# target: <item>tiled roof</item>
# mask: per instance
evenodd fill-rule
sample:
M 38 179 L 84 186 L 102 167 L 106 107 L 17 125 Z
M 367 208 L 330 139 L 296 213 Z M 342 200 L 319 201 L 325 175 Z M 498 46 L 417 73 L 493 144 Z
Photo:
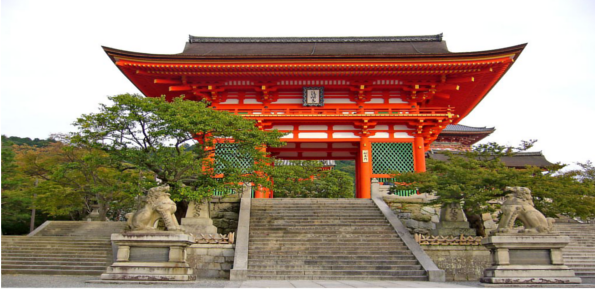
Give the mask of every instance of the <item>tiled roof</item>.
M 189 36 L 189 43 L 345 43 L 368 42 L 418 42 L 423 41 L 438 42 L 442 41 L 443 33 L 435 35 L 413 36 L 394 36 L 372 37 L 209 37 Z
M 190 36 L 181 55 L 194 56 L 277 56 L 347 56 L 360 55 L 371 56 L 396 55 L 451 54 L 442 38 L 442 34 L 437 35 L 419 36 L 358 37 L 204 37 Z
M 441 132 L 447 133 L 462 132 L 466 132 L 470 133 L 475 132 L 490 132 L 496 131 L 494 127 L 490 128 L 486 127 L 473 127 L 459 124 L 457 125 L 447 125 L 447 127 Z
M 275 159 L 275 165 L 278 166 L 284 166 L 295 165 L 296 161 L 288 160 L 277 159 L 276 161 Z M 319 160 L 325 168 L 326 167 L 331 166 L 335 166 L 336 164 L 335 160 Z
M 553 163 L 549 162 L 541 152 L 519 152 L 512 156 L 503 156 L 499 158 L 507 167 L 520 168 L 524 168 L 527 166 L 534 166 L 538 167 L 543 168 L 553 165 Z M 427 153 L 428 158 L 443 161 L 448 161 L 448 156 L 439 151 L 433 150 Z M 455 151 L 450 151 L 454 154 L 458 153 Z

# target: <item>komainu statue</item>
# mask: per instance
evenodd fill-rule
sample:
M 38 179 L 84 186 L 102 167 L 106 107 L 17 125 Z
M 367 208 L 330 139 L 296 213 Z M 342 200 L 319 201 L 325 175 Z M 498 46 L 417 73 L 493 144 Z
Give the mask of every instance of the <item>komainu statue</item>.
M 176 204 L 170 199 L 170 195 L 168 192 L 170 188 L 168 185 L 163 185 L 149 189 L 148 193 L 146 197 L 144 206 L 140 209 L 126 215 L 128 225 L 132 231 L 155 230 L 157 220 L 161 218 L 164 223 L 167 230 L 170 231 L 179 231 L 181 229 L 174 214 L 177 209 Z
M 551 218 L 547 218 L 535 208 L 532 199 L 531 191 L 525 187 L 506 187 L 506 191 L 512 192 L 506 196 L 507 198 L 501 207 L 502 212 L 502 216 L 498 224 L 497 233 L 538 233 L 545 234 L 550 233 L 554 220 Z M 512 229 L 517 218 L 524 224 L 524 230 L 514 232 Z

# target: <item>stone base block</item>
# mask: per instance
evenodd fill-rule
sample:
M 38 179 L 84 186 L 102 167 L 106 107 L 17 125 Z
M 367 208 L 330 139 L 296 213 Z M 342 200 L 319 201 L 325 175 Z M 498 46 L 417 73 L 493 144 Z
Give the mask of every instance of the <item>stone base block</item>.
M 475 229 L 467 228 L 438 228 L 430 231 L 431 235 L 436 236 L 454 236 L 456 237 L 462 235 L 460 234 L 467 236 L 476 236 L 476 231 Z
M 490 277 L 492 278 L 483 277 L 480 281 L 481 283 L 498 284 L 581 284 L 581 279 L 576 277 L 561 278 L 551 277 L 534 278 L 520 277 L 502 278 Z
M 101 275 L 101 279 L 106 280 L 127 280 L 150 281 L 191 281 L 196 279 L 196 277 L 193 273 L 193 269 L 186 263 L 156 262 L 157 263 L 143 262 L 115 262 L 112 266 L 108 267 L 106 273 Z
M 101 280 L 112 280 L 143 281 L 193 281 L 197 278 L 193 275 L 153 275 L 131 274 L 110 274 L 106 273 L 101 275 Z
M 581 278 L 575 276 L 574 271 L 568 268 L 564 263 L 561 250 L 568 244 L 569 238 L 564 236 L 546 235 L 495 235 L 482 240 L 482 244 L 490 250 L 492 259 L 492 266 L 484 270 L 483 277 L 479 280 L 483 283 L 500 284 L 581 284 Z
M 467 221 L 443 221 L 436 225 L 436 229 L 433 229 L 430 231 L 431 235 L 438 236 L 459 236 L 462 234 L 466 236 L 476 236 L 476 230 L 471 228 Z
M 174 232 L 132 232 L 123 234 L 112 234 L 112 241 L 118 248 L 115 262 L 101 276 L 102 280 L 154 281 L 191 281 L 196 279 L 192 269 L 187 262 L 186 248 L 195 241 L 193 236 L 184 233 Z
M 217 227 L 213 226 L 213 221 L 209 218 L 182 218 L 181 225 L 185 232 L 193 234 L 195 236 L 199 236 L 199 234 L 217 234 Z

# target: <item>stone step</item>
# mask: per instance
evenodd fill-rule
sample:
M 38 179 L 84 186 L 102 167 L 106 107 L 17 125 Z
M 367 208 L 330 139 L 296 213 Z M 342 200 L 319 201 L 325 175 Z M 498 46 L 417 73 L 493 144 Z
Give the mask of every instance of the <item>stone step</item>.
M 66 249 L 54 249 L 50 250 L 28 249 L 12 249 L 8 250 L 6 249 L 2 249 L 2 254 L 24 254 L 22 255 L 31 254 L 49 254 L 76 255 L 90 255 L 88 254 L 97 255 L 101 255 L 99 254 L 107 255 L 108 250 L 88 250 Z
M 402 259 L 407 260 L 414 259 L 414 256 L 412 254 L 398 255 L 350 255 L 313 255 L 251 255 L 249 252 L 249 259 L 256 260 L 273 260 L 284 259 L 307 260 L 368 260 L 372 259 L 381 260 L 397 260 L 397 261 Z
M 363 232 L 361 231 L 370 232 L 383 232 L 390 231 L 394 232 L 394 229 L 390 227 L 385 225 L 379 226 L 371 226 L 365 227 L 365 231 L 360 227 L 356 227 L 349 225 L 343 226 L 289 226 L 285 227 L 277 226 L 270 226 L 252 229 L 251 232 L 266 232 L 285 233 L 302 232 L 306 233 L 314 231 L 319 232 Z
M 276 215 L 272 215 L 259 213 L 250 213 L 255 218 L 269 218 L 276 219 L 303 218 L 308 218 L 320 220 L 334 220 L 355 219 L 366 218 L 366 217 L 379 219 L 380 220 L 384 219 L 384 216 L 379 213 L 363 213 L 359 214 L 355 213 L 333 214 L 322 214 L 324 213 L 316 214 L 311 214 L 289 213 Z
M 57 246 L 64 246 L 62 245 L 71 246 L 69 245 L 78 246 L 90 246 L 88 247 L 97 246 L 104 246 L 111 245 L 111 241 L 94 242 L 72 241 L 63 241 L 51 240 L 47 241 L 41 240 L 14 240 L 8 241 L 2 240 L 2 246 L 19 245 L 21 246 L 30 245 Z
M 563 257 L 593 257 L 593 255 L 592 253 L 574 252 L 564 252 L 563 255 Z
M 568 263 L 566 264 L 568 267 L 572 267 L 575 271 L 578 270 L 590 270 L 595 271 L 595 264 L 580 264 Z
M 2 263 L 2 270 L 7 269 L 13 270 L 24 269 L 34 269 L 32 270 L 49 269 L 47 268 L 58 270 L 80 270 L 87 271 L 91 270 L 98 271 L 102 271 L 106 269 L 106 265 L 93 266 L 83 265 L 58 265 L 54 264 L 49 266 L 48 265 L 26 264 L 6 264 Z
M 250 280 L 351 280 L 355 279 L 351 276 L 335 276 L 333 275 L 329 276 L 307 275 L 252 275 L 248 274 L 247 277 Z M 405 276 L 358 276 L 356 280 L 374 280 L 407 281 L 427 281 L 429 277 L 425 276 L 411 276 L 407 275 Z
M 267 251 L 277 251 L 281 252 L 288 251 L 314 251 L 321 252 L 328 251 L 332 252 L 341 251 L 346 251 L 350 252 L 365 249 L 373 249 L 376 251 L 402 251 L 409 250 L 406 245 L 396 246 L 386 246 L 368 247 L 346 246 L 338 246 L 330 245 L 323 247 L 313 247 L 305 245 L 301 246 L 270 246 L 266 247 L 258 246 L 249 246 L 250 251 L 256 252 Z
M 357 266 L 359 265 L 364 266 L 371 265 L 394 266 L 410 266 L 419 265 L 418 260 L 412 259 L 388 260 L 380 260 L 376 259 L 370 260 L 339 260 L 335 259 L 327 260 L 299 260 L 289 259 L 267 260 L 250 260 L 248 263 L 249 267 L 254 266 L 264 266 L 277 265 L 281 267 L 284 266 L 350 266 Z
M 595 271 L 582 271 L 579 269 L 577 269 L 573 271 L 575 271 L 575 275 L 581 277 L 594 277 L 595 279 Z
M 364 231 L 360 232 L 354 231 L 338 231 L 329 233 L 328 231 L 302 231 L 284 232 L 280 232 L 260 231 L 254 230 L 250 232 L 250 239 L 255 238 L 276 238 L 299 239 L 307 239 L 314 238 L 320 241 L 326 238 L 348 238 L 361 236 L 365 236 L 370 239 L 375 238 L 375 239 L 390 238 L 396 238 L 399 236 L 393 231 Z
M 284 221 L 301 221 L 305 222 L 314 221 L 331 221 L 330 219 L 326 219 L 322 220 L 314 217 L 296 216 L 286 217 L 281 220 Z M 339 221 L 377 221 L 379 217 L 375 215 L 373 216 L 369 216 L 347 217 L 343 217 L 340 219 L 336 219 Z M 251 222 L 270 221 L 276 221 L 279 219 L 268 216 L 257 217 L 251 216 Z M 383 218 L 385 221 L 384 217 Z
M 98 261 L 87 259 L 82 259 L 77 260 L 66 260 L 64 259 L 48 260 L 32 259 L 35 261 L 35 265 L 73 265 L 94 266 L 100 266 L 104 267 L 108 266 L 106 261 Z M 2 258 L 2 268 L 5 265 L 14 265 L 25 264 L 29 265 L 31 264 L 30 260 L 16 259 L 10 259 Z
M 332 275 L 341 276 L 357 277 L 364 276 L 405 276 L 409 275 L 414 276 L 423 276 L 426 272 L 423 270 L 409 270 L 389 271 L 367 270 L 300 270 L 256 270 L 248 269 L 249 273 L 248 275 L 289 275 L 293 276 L 302 275 L 328 276 Z
M 94 237 L 90 238 L 76 237 L 50 236 L 2 236 L 2 242 L 9 241 L 56 241 L 89 242 L 110 242 L 110 238 L 100 238 Z
M 275 237 L 259 235 L 255 236 L 250 235 L 250 242 L 258 243 L 275 242 L 286 242 L 297 243 L 301 242 L 308 243 L 312 242 L 315 243 L 328 243 L 351 242 L 364 242 L 372 240 L 378 240 L 385 241 L 398 238 L 398 234 L 380 235 L 369 235 L 365 236 L 352 234 L 348 235 L 347 234 L 337 235 L 327 235 L 323 236 L 314 234 L 312 235 L 296 235 L 280 237 Z
M 332 249 L 326 249 L 322 250 L 318 249 L 312 250 L 269 250 L 253 250 L 249 251 L 249 255 L 255 255 L 253 256 L 264 255 L 270 255 L 287 256 L 322 255 L 320 254 L 331 255 L 385 255 L 389 256 L 396 255 L 407 255 L 411 253 L 408 249 L 404 250 L 398 250 L 392 249 L 388 250 L 376 249 L 370 249 L 364 248 L 351 251 L 338 248 Z
M 101 251 L 110 251 L 111 247 L 102 246 L 92 247 L 46 247 L 42 245 L 38 246 L 30 245 L 21 247 L 14 245 L 16 246 L 3 246 L 2 249 L 3 252 L 24 251 L 32 251 L 36 252 L 41 251 L 48 251 L 57 252 L 67 250 L 74 251 L 87 252 L 92 251 L 90 252 Z
M 264 270 L 287 271 L 312 271 L 316 270 L 321 271 L 332 271 L 330 270 L 339 271 L 379 271 L 377 270 L 387 271 L 420 270 L 423 268 L 419 265 L 249 265 L 249 270 Z
M 307 211 L 322 211 L 327 210 L 340 212 L 357 211 L 363 210 L 363 211 L 376 209 L 375 205 L 344 205 L 338 204 L 340 205 L 298 205 L 282 206 L 278 205 L 272 206 L 251 206 L 251 212 L 271 212 L 275 211 L 279 212 L 286 211 L 296 211 L 300 210 Z
M 75 264 L 81 262 L 103 262 L 107 263 L 106 257 L 102 255 L 100 256 L 65 256 L 61 255 L 49 256 L 42 256 L 36 255 L 34 256 L 28 255 L 26 256 L 2 256 L 2 262 L 6 259 L 11 260 L 16 260 L 25 262 L 30 263 L 44 262 L 51 263 L 58 263 L 63 262 L 68 264 L 69 263 Z
M 251 244 L 250 247 L 259 248 L 282 247 L 306 247 L 310 248 L 333 247 L 359 247 L 357 248 L 366 247 L 404 247 L 405 245 L 402 241 L 376 242 L 365 242 L 367 241 L 350 242 L 338 241 L 338 240 L 334 242 L 311 242 L 307 243 L 299 242 L 275 241 L 271 241 L 267 242 Z
M 289 209 L 275 209 L 261 210 L 255 209 L 251 211 L 251 214 L 268 215 L 278 215 L 297 214 L 301 213 L 306 216 L 313 215 L 320 215 L 318 214 L 327 215 L 334 215 L 357 214 L 372 214 L 376 213 L 377 209 L 375 208 L 361 208 L 345 210 L 344 208 L 340 208 L 334 209 L 330 208 L 310 209 L 304 209 L 306 208 L 299 209 L 293 208 Z
M 105 268 L 102 270 L 66 270 L 47 268 L 49 269 L 5 269 L 3 266 L 1 272 L 3 274 L 8 274 L 39 275 L 82 275 L 93 276 L 102 274 L 105 270 Z
M 250 226 L 250 241 L 248 255 L 248 279 L 325 279 L 344 280 L 357 278 L 377 280 L 415 280 L 428 281 L 427 276 L 411 252 L 404 244 L 384 216 L 371 200 L 357 200 L 353 203 L 315 199 L 300 200 L 282 199 L 269 200 L 254 200 L 252 204 Z
M 566 252 L 572 253 L 573 252 L 586 252 L 595 253 L 595 248 L 589 247 L 573 247 L 571 248 L 567 247 L 563 249 Z
M 41 253 L 37 252 L 33 256 L 39 259 L 47 258 L 74 257 L 78 257 L 92 259 L 106 259 L 107 256 L 110 256 L 106 253 L 89 253 L 82 256 L 76 253 L 68 253 L 70 254 L 61 253 L 45 252 Z M 1 258 L 23 259 L 28 257 L 32 257 L 32 253 L 3 253 Z
M 295 221 L 278 220 L 272 221 L 251 221 L 250 226 L 260 227 L 265 226 L 288 226 L 286 227 L 303 226 L 315 227 L 322 226 L 359 226 L 357 227 L 366 226 L 377 226 L 382 225 L 386 226 L 386 220 L 379 221 L 376 219 L 372 220 L 366 220 L 362 221 L 356 220 L 348 221 L 336 220 L 338 221 L 324 220 Z

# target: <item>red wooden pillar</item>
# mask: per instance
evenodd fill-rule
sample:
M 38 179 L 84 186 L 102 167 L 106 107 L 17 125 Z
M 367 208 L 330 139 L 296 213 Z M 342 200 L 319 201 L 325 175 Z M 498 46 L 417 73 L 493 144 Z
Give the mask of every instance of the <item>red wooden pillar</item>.
M 371 198 L 371 179 L 372 171 L 371 144 L 367 136 L 362 136 L 360 140 L 360 157 L 357 162 L 360 162 L 360 178 L 359 180 L 361 184 L 360 189 L 360 194 L 359 198 L 363 198 L 367 199 Z
M 360 163 L 361 157 L 361 152 L 358 151 L 356 154 L 355 165 L 355 189 L 356 193 L 354 197 L 359 198 L 361 197 L 361 173 L 360 175 L 361 167 L 361 161 Z
M 426 172 L 425 151 L 424 144 L 424 140 L 422 136 L 415 136 L 414 139 L 413 147 L 414 163 L 414 168 L 415 172 Z
M 272 196 L 272 191 L 268 188 L 261 186 L 263 185 L 258 184 L 255 190 L 254 194 L 254 198 L 271 198 Z M 266 146 L 261 146 L 263 147 L 259 147 L 258 150 L 265 153 L 266 155 Z M 265 173 L 260 172 L 256 174 L 263 174 Z

